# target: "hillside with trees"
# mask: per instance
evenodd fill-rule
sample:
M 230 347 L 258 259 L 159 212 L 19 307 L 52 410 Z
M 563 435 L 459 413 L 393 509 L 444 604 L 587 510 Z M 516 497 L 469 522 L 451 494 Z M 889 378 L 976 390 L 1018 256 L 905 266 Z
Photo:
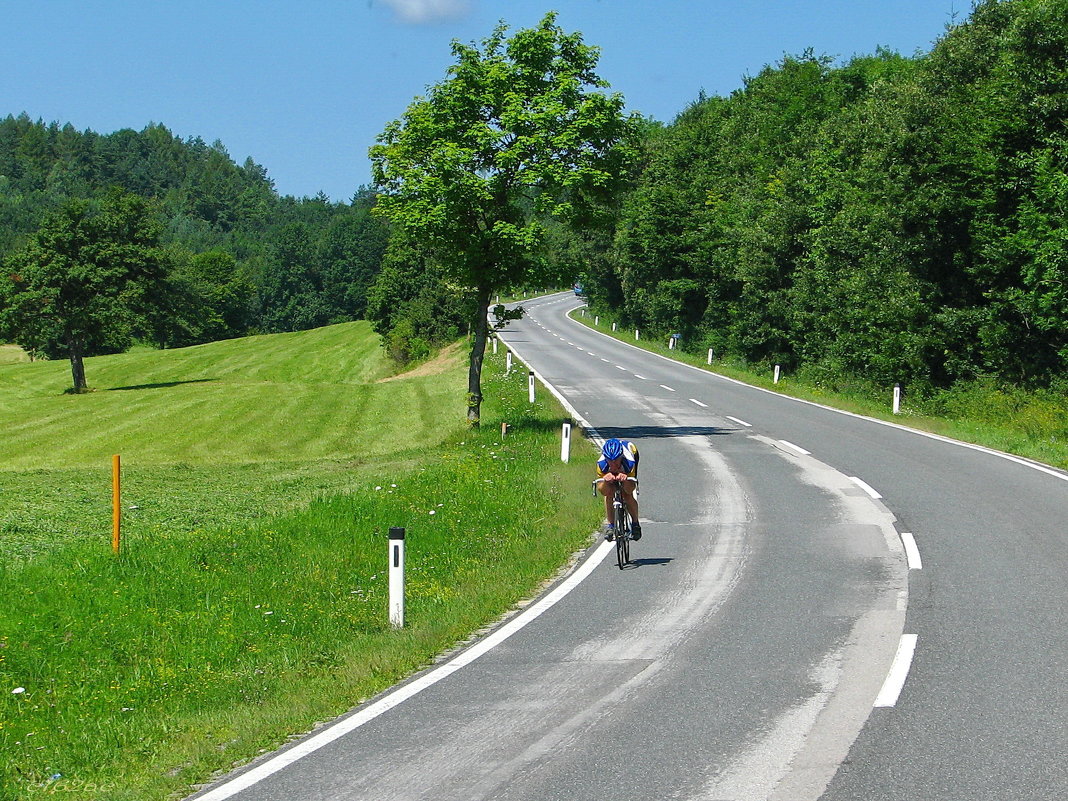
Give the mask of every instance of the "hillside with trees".
M 122 351 L 136 340 L 164 347 L 182 346 L 254 333 L 298 330 L 364 317 L 369 287 L 380 270 L 388 236 L 386 224 L 370 215 L 374 194 L 362 189 L 347 203 L 334 203 L 322 195 L 310 199 L 278 195 L 264 168 L 250 159 L 237 166 L 220 142 L 210 145 L 198 138 L 181 139 L 157 123 L 138 131 L 126 129 L 105 135 L 76 129 L 72 124 L 45 123 L 21 114 L 0 119 L 0 258 L 6 265 L 0 286 L 0 334 L 45 357 L 68 356 L 70 343 L 47 317 L 30 313 L 44 304 L 54 319 L 58 289 L 28 284 L 27 263 L 60 265 L 59 254 L 70 264 L 101 261 L 88 252 L 104 243 L 85 240 L 71 254 L 72 238 L 103 232 L 117 197 L 139 206 L 144 226 L 139 239 L 120 242 L 128 229 L 108 229 L 111 245 L 146 247 L 159 265 L 151 287 L 135 282 L 126 288 L 149 296 L 120 314 L 97 315 L 84 339 L 85 355 Z M 50 246 L 55 259 L 41 256 Z

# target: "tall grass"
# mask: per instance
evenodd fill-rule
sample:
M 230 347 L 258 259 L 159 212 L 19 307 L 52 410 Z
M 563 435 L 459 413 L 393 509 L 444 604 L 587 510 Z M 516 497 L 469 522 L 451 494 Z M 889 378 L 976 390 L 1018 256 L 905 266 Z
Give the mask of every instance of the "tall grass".
M 194 525 L 182 511 L 133 532 L 116 559 L 102 537 L 77 536 L 0 565 L 5 601 L 0 608 L 0 798 L 149 799 L 168 797 L 372 696 L 515 605 L 588 540 L 601 512 L 586 494 L 588 466 L 580 456 L 569 466 L 559 463 L 559 410 L 548 397 L 528 409 L 523 371 L 501 376 L 503 355 L 487 359 L 483 428 L 474 432 L 452 424 L 438 438 L 363 460 L 347 478 L 343 492 L 330 492 L 275 516 L 206 518 Z M 387 627 L 386 533 L 394 525 L 408 529 L 407 627 L 397 632 Z M 158 492 L 185 469 L 213 479 L 208 489 L 219 492 L 235 476 L 245 477 L 235 499 L 276 466 L 265 464 L 158 468 L 152 479 Z M 35 475 L 54 481 L 61 471 L 14 473 L 30 488 Z M 428 418 L 441 412 L 430 401 L 416 413 Z M 499 438 L 502 420 L 513 424 L 507 439 Z

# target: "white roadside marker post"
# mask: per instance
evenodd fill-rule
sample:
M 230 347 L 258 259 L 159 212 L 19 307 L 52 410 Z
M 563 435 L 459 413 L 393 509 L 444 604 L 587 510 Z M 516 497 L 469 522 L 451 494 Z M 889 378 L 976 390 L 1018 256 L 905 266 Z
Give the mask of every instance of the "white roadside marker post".
M 394 628 L 402 628 L 404 624 L 404 564 L 405 560 L 404 547 L 405 529 L 398 527 L 390 527 L 389 532 L 389 613 L 390 624 Z
M 506 355 L 506 375 L 509 374 L 512 368 L 512 352 L 509 350 Z
M 532 405 L 535 401 L 535 378 L 534 373 L 531 369 L 528 374 L 528 389 L 529 401 Z
M 495 356 L 498 352 L 498 339 L 495 335 L 492 338 L 492 344 L 493 348 L 492 351 Z
M 901 388 L 900 382 L 894 385 L 893 396 L 893 414 L 900 414 Z
M 780 365 L 776 364 L 774 368 L 774 376 L 773 383 L 778 384 L 780 377 Z
M 571 432 L 571 425 L 568 421 L 562 424 L 561 462 L 569 463 Z

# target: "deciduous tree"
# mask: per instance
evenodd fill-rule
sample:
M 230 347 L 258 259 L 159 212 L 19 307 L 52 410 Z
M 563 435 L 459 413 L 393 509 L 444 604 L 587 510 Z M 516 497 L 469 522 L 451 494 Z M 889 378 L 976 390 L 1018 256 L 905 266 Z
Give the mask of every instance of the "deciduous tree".
M 62 344 L 70 360 L 75 393 L 87 389 L 83 358 L 107 343 L 116 344 L 125 341 L 158 295 L 158 289 L 165 276 L 165 264 L 158 243 L 161 227 L 147 200 L 136 195 L 118 190 L 109 194 L 95 210 L 87 201 L 71 200 L 48 218 L 26 247 L 9 258 L 0 280 L 0 334 L 36 349 L 55 341 Z
M 544 219 L 554 217 L 576 224 L 591 224 L 597 196 L 610 195 L 627 170 L 634 120 L 624 115 L 622 96 L 603 92 L 608 86 L 595 72 L 599 50 L 583 43 L 581 33 L 565 34 L 551 12 L 534 28 L 517 31 L 509 38 L 503 22 L 481 46 L 452 43 L 455 61 L 446 78 L 410 105 L 402 118 L 389 124 L 371 151 L 374 178 L 381 191 L 376 209 L 393 221 L 397 234 L 425 247 L 451 280 L 467 288 L 475 298 L 468 386 L 468 421 L 478 425 L 481 400 L 481 368 L 488 332 L 487 314 L 493 292 L 540 276 L 539 255 L 545 240 Z

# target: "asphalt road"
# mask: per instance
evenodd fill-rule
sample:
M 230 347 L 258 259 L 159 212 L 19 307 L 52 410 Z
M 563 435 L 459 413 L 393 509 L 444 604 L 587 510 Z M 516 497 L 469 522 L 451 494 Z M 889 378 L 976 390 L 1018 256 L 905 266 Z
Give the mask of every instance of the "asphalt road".
M 464 654 L 196 796 L 209 801 L 287 799 L 704 799 L 718 801 L 833 799 L 1056 799 L 1068 797 L 1068 719 L 1066 603 L 1068 475 L 786 398 L 664 360 L 592 332 L 564 315 L 578 304 L 569 293 L 529 302 L 529 317 L 509 327 L 505 340 L 600 433 L 634 439 L 641 449 L 641 514 L 645 537 L 631 548 L 635 566 L 620 572 L 602 544 L 551 595 Z M 913 659 L 895 660 L 901 645 L 916 643 Z M 902 545 L 916 542 L 921 569 Z

